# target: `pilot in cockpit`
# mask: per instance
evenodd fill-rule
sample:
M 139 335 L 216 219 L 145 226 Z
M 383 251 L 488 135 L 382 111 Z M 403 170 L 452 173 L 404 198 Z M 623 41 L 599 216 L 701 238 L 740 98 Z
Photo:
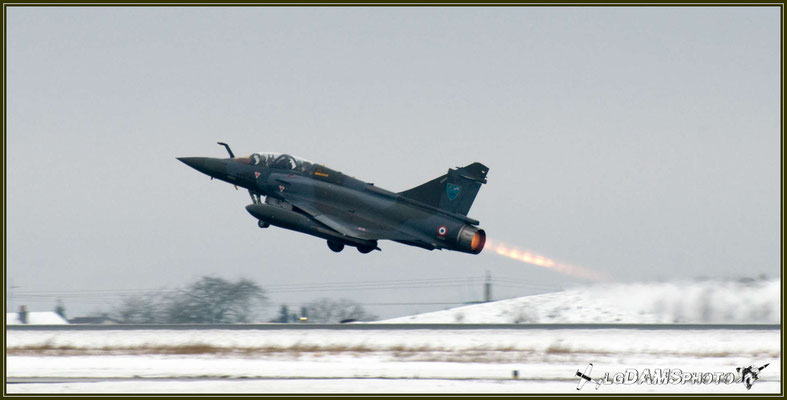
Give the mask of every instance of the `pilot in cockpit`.
M 254 165 L 259 165 L 261 161 L 261 157 L 260 154 L 256 153 L 255 153 L 251 155 L 251 164 Z

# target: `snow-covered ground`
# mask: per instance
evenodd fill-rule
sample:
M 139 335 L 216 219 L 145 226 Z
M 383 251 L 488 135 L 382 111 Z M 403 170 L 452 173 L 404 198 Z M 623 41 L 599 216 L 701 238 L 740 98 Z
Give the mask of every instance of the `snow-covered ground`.
M 728 323 L 732 324 L 763 323 L 780 324 L 781 317 L 780 280 L 712 280 L 654 283 L 626 283 L 593 285 L 559 292 L 516 298 L 385 320 L 379 322 L 402 323 L 412 322 L 417 323 Z
M 29 331 L 7 330 L 7 393 L 146 392 L 234 392 L 257 393 L 282 392 L 316 393 L 323 392 L 435 392 L 439 393 L 576 392 L 576 371 L 594 362 L 593 379 L 601 378 L 606 371 L 612 374 L 632 368 L 678 368 L 685 372 L 735 373 L 735 367 L 770 363 L 750 393 L 778 393 L 780 389 L 780 332 L 776 330 L 656 330 L 622 329 L 432 330 L 249 330 Z M 602 385 L 597 392 L 748 392 L 741 383 L 728 384 L 648 385 Z M 518 379 L 513 379 L 513 370 L 518 371 Z M 590 385 L 584 392 L 596 392 Z
M 622 392 L 777 393 L 782 392 L 780 329 L 753 329 L 626 329 L 622 327 L 613 329 L 478 329 L 250 330 L 57 330 L 51 331 L 7 330 L 7 393 L 201 393 L 541 393 L 552 392 L 575 393 L 578 379 L 574 374 L 593 362 L 593 379 L 632 371 L 680 369 L 682 373 L 735 375 L 737 367 L 769 365 L 749 392 L 742 384 L 603 384 L 597 389 L 588 383 L 582 391 L 604 393 Z M 723 323 L 732 324 L 763 323 L 777 324 L 781 321 L 780 281 L 706 281 L 678 283 L 608 284 L 470 306 L 384 321 L 431 323 Z

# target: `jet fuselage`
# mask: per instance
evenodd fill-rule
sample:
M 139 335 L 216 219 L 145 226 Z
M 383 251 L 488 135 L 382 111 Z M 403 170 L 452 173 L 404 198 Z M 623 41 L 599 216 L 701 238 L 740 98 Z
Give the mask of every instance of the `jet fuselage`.
M 430 204 L 383 189 L 323 166 L 284 154 L 256 153 L 248 157 L 232 158 L 185 157 L 178 160 L 209 176 L 249 190 L 254 203 L 246 207 L 248 212 L 260 221 L 260 226 L 275 225 L 326 239 L 332 250 L 339 251 L 346 245 L 357 247 L 363 254 L 377 248 L 377 240 L 386 239 L 427 249 L 447 249 L 477 254 L 484 248 L 485 232 L 475 226 L 478 222 L 463 215 L 438 207 L 439 203 Z M 451 186 L 443 199 L 463 193 L 459 183 Z M 459 200 L 456 196 L 448 201 Z M 266 197 L 263 203 L 259 197 Z

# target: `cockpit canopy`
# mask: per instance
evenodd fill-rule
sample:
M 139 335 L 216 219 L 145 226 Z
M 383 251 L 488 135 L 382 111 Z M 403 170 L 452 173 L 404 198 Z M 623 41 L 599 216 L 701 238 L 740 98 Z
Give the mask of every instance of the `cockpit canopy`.
M 232 160 L 238 162 L 255 166 L 259 166 L 287 170 L 293 170 L 302 172 L 306 172 L 310 170 L 313 164 L 312 162 L 288 154 L 264 152 L 250 154 L 250 156 L 233 158 Z

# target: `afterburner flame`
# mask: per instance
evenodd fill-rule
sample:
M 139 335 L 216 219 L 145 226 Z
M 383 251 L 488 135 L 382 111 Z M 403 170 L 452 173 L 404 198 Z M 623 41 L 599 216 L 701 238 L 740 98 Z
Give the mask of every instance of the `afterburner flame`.
M 544 256 L 540 255 L 498 242 L 487 239 L 486 244 L 487 249 L 496 254 L 526 263 L 553 270 L 566 275 L 596 281 L 605 281 L 609 280 L 605 274 L 583 267 L 569 265 L 557 262 Z

